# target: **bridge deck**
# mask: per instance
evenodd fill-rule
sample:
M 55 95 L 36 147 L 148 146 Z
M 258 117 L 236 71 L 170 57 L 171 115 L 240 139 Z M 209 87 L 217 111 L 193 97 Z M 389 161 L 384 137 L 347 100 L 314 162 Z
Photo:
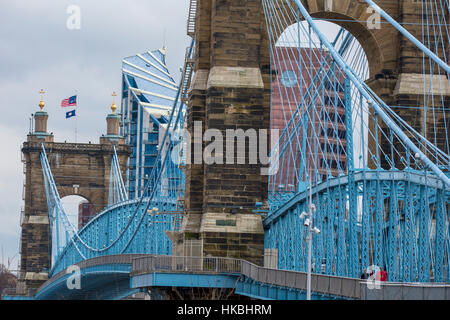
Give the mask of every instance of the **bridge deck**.
M 75 264 L 80 268 L 82 279 L 82 288 L 78 290 L 68 290 L 66 282 L 71 273 L 66 270 L 59 273 L 42 285 L 34 299 L 98 299 L 102 298 L 113 299 L 121 298 L 141 289 L 155 287 L 185 287 L 226 288 L 235 289 L 236 294 L 262 299 L 300 300 L 305 299 L 307 273 L 264 268 L 243 260 L 235 259 L 210 257 L 204 258 L 128 254 L 100 257 L 91 259 Z M 356 279 L 316 274 L 312 274 L 311 282 L 313 299 L 391 300 L 450 300 L 450 284 L 442 283 L 369 283 Z
M 197 286 L 207 283 L 206 287 L 231 288 L 230 284 L 234 282 L 237 294 L 264 299 L 304 299 L 307 286 L 307 273 L 259 267 L 247 261 L 227 258 L 206 258 L 159 256 L 146 256 L 134 259 L 131 274 L 133 288 L 168 286 L 174 284 L 181 286 Z M 445 300 L 450 299 L 450 284 L 398 283 L 367 283 L 359 279 L 313 274 L 311 280 L 311 288 L 316 298 L 370 300 L 398 300 L 419 299 L 424 300 L 441 299 Z

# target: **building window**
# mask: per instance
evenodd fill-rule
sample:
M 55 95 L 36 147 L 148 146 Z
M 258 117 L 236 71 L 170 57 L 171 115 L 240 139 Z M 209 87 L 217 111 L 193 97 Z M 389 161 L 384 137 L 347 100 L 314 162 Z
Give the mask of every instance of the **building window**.
M 295 72 L 291 70 L 290 70 L 283 72 L 281 78 L 281 83 L 286 87 L 292 87 L 296 85 L 298 80 Z

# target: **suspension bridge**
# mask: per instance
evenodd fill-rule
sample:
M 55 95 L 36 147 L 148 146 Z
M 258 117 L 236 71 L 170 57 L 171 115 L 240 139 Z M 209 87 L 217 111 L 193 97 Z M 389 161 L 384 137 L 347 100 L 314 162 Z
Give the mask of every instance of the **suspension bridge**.
M 49 233 L 47 279 L 35 279 L 34 299 L 118 299 L 144 289 L 153 299 L 200 297 L 200 288 L 216 299 L 237 295 L 260 299 L 305 299 L 308 241 L 312 241 L 311 265 L 313 299 L 450 299 L 450 240 L 449 236 L 450 168 L 449 134 L 450 110 L 448 1 L 436 0 L 371 1 L 323 0 L 259 0 L 218 2 L 191 0 L 188 22 L 188 35 L 192 37 L 178 91 L 158 153 L 157 163 L 140 198 L 130 200 L 122 178 L 126 158 L 118 159 L 118 132 L 112 132 L 107 162 L 110 166 L 105 208 L 80 230 L 71 224 L 61 203 L 61 185 L 55 181 L 48 154 L 49 143 L 45 126 L 36 137 L 49 225 L 37 230 Z M 223 132 L 229 129 L 280 129 L 280 134 L 271 149 L 269 175 L 261 175 L 262 164 L 249 164 L 250 146 L 246 148 L 244 165 L 226 163 L 204 164 L 190 161 L 190 156 L 204 149 L 203 133 L 210 128 Z M 386 268 L 388 280 L 372 291 L 359 279 L 363 271 L 373 265 Z M 72 290 L 67 287 L 74 265 L 80 270 L 81 289 Z M 195 138 L 195 121 L 202 121 L 202 139 Z M 33 266 L 22 265 L 23 270 L 42 267 L 46 264 L 45 256 Z M 335 33 L 323 27 L 323 20 L 338 25 Z

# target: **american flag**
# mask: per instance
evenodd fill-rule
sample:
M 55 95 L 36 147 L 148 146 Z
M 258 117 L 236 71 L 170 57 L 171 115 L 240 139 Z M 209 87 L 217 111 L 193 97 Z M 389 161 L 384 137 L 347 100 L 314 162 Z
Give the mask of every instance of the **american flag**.
M 72 97 L 62 100 L 61 105 L 61 107 L 63 107 L 76 106 L 77 105 L 76 100 L 77 96 L 72 96 Z

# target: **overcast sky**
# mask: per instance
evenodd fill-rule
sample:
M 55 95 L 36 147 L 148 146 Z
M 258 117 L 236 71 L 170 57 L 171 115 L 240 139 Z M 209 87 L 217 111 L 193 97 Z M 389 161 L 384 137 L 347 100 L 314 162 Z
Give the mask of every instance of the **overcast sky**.
M 0 0 L 0 140 L 2 145 L 0 163 L 0 244 L 4 249 L 4 260 L 17 254 L 19 246 L 19 221 L 21 208 L 24 204 L 22 199 L 23 175 L 20 150 L 28 132 L 30 115 L 38 110 L 39 92 L 42 87 L 45 91 L 46 110 L 49 114 L 48 131 L 54 133 L 56 142 L 74 141 L 75 120 L 66 120 L 60 105 L 61 100 L 78 92 L 78 142 L 89 142 L 98 143 L 99 136 L 106 131 L 105 117 L 110 110 L 112 91 L 121 92 L 121 62 L 122 58 L 162 47 L 165 41 L 168 52 L 167 63 L 172 76 L 178 81 L 180 68 L 183 63 L 185 48 L 190 44 L 185 32 L 189 0 L 70 0 Z M 69 16 L 66 9 L 71 5 L 77 5 L 81 10 L 81 30 L 70 30 L 66 27 Z M 14 266 L 19 261 L 16 255 Z

